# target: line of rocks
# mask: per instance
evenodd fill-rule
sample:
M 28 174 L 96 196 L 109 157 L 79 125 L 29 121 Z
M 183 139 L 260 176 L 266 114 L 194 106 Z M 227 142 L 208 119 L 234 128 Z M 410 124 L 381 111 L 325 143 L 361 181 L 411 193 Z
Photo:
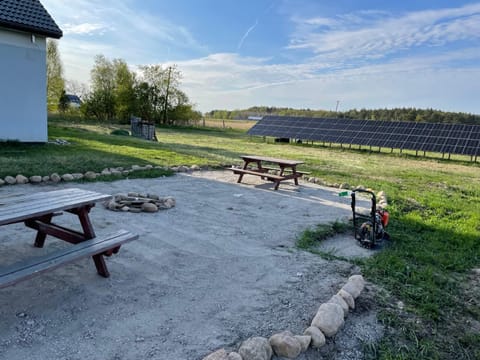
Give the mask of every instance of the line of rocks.
M 159 210 L 169 209 L 175 206 L 176 202 L 174 198 L 170 196 L 166 197 L 161 197 L 155 194 L 145 194 L 134 192 L 130 192 L 126 194 L 119 193 L 113 196 L 110 200 L 105 202 L 104 204 L 107 209 L 114 211 L 131 212 L 135 213 L 146 212 L 156 212 Z
M 326 344 L 326 338 L 334 336 L 342 327 L 349 312 L 355 308 L 355 299 L 360 295 L 364 288 L 365 282 L 362 275 L 352 275 L 342 288 L 325 303 L 321 304 L 309 327 L 304 332 L 302 335 L 295 335 L 287 330 L 273 335 L 268 339 L 264 337 L 252 337 L 242 342 L 237 352 L 228 352 L 224 349 L 220 349 L 204 357 L 203 360 L 270 360 L 275 355 L 283 358 L 294 359 L 307 350 L 311 346 L 315 348 L 320 348 Z
M 61 175 L 57 173 L 53 173 L 50 175 L 44 176 L 36 175 L 28 177 L 21 174 L 14 176 L 6 176 L 4 179 L 0 178 L 0 186 L 5 185 L 25 184 L 29 183 L 34 184 L 67 182 L 85 179 L 88 180 L 94 180 L 97 178 L 104 176 L 127 176 L 131 173 L 137 171 L 149 170 L 156 169 L 177 172 L 189 172 L 201 170 L 201 169 L 198 165 L 186 166 L 165 167 L 149 165 L 142 166 L 136 165 L 132 165 L 129 169 L 121 167 L 111 168 L 105 168 L 100 172 L 88 171 L 84 173 L 66 173 Z

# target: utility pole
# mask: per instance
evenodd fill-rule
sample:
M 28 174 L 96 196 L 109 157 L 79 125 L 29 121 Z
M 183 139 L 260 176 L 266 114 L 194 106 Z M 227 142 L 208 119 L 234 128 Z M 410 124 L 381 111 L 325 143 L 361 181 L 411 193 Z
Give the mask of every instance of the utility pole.
M 170 67 L 169 66 L 168 71 L 167 84 L 165 98 L 164 109 L 163 120 L 164 124 L 167 124 L 168 118 L 167 112 L 168 104 L 168 100 L 169 92 L 171 77 L 171 72 L 172 68 Z
M 337 113 L 338 112 L 338 108 L 340 101 L 341 100 L 337 100 L 336 105 L 335 113 L 336 112 Z

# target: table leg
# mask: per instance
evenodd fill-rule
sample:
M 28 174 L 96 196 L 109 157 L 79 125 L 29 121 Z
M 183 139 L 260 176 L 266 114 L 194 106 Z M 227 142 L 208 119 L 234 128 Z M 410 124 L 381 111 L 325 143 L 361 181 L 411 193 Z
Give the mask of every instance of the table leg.
M 88 206 L 83 206 L 79 208 L 70 210 L 70 212 L 74 214 L 78 217 L 86 240 L 91 239 L 95 237 L 95 233 L 93 227 L 93 226 L 89 218 L 89 213 L 91 209 L 94 205 L 86 205 Z
M 292 166 L 292 173 L 294 177 L 294 181 L 295 185 L 299 185 L 298 181 L 298 177 L 296 175 L 296 166 Z
M 87 206 L 76 209 L 71 212 L 74 213 L 78 216 L 86 239 L 91 239 L 95 237 L 95 233 L 91 222 L 89 218 L 89 214 L 90 210 L 94 205 L 90 205 L 92 206 Z M 103 254 L 99 254 L 91 256 L 96 267 L 97 273 L 101 276 L 107 278 L 110 276 Z
M 47 234 L 45 232 L 38 230 L 37 233 L 34 244 L 35 247 L 42 248 L 44 245 Z M 49 224 L 50 224 L 53 217 L 53 214 L 48 214 L 38 219 L 44 223 Z
M 110 274 L 107 267 L 104 259 L 103 254 L 93 255 L 92 257 L 97 270 L 97 273 L 101 276 L 107 278 L 111 275 Z
M 250 161 L 244 160 L 244 164 L 242 169 L 245 170 L 247 169 L 249 162 Z M 239 179 L 238 177 L 237 183 L 241 183 L 242 180 L 244 175 L 242 172 L 240 175 L 239 173 Z
M 237 183 L 241 183 L 242 179 L 244 174 L 242 173 L 240 174 L 239 175 L 237 182 Z
M 275 184 L 274 190 L 278 190 L 280 183 L 280 182 L 281 181 L 277 180 L 276 179 Z

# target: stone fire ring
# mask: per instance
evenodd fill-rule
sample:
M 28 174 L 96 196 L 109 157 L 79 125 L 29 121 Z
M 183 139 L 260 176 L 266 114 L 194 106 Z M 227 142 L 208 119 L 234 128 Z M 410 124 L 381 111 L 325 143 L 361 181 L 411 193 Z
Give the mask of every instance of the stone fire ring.
M 175 206 L 176 201 L 172 196 L 163 197 L 153 194 L 145 194 L 133 192 L 130 192 L 126 194 L 121 194 L 123 193 L 113 195 L 112 199 L 104 203 L 106 208 L 113 211 L 132 212 L 134 213 L 147 212 L 151 213 L 160 210 L 169 209 Z

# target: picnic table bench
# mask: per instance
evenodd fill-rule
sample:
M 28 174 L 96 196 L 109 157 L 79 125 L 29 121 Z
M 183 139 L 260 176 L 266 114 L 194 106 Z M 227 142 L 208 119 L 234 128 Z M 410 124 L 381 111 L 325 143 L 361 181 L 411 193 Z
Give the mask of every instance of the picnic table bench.
M 296 166 L 304 163 L 301 161 L 291 160 L 251 155 L 242 155 L 241 157 L 244 162 L 243 168 L 237 168 L 233 167 L 230 169 L 235 174 L 240 175 L 236 183 L 241 183 L 242 179 L 245 174 L 257 176 L 275 183 L 274 190 L 278 190 L 280 182 L 292 179 L 294 180 L 295 185 L 298 185 L 298 178 L 302 176 L 306 172 L 297 171 Z M 269 166 L 264 163 L 276 165 L 276 167 Z M 254 167 L 250 166 L 254 163 Z
M 96 237 L 89 215 L 90 210 L 94 207 L 96 202 L 104 201 L 110 199 L 110 195 L 79 189 L 64 189 L 47 192 L 38 192 L 34 194 L 17 196 L 0 199 L 0 226 L 23 222 L 28 227 L 37 231 L 34 246 L 40 248 L 44 246 L 47 235 L 49 235 L 72 244 L 66 248 L 54 251 L 44 256 L 27 259 L 15 264 L 0 268 L 0 288 L 11 285 L 41 273 L 86 257 L 92 256 L 98 274 L 106 278 L 110 275 L 103 256 L 110 256 L 118 252 L 122 244 L 137 239 L 139 236 L 124 230 L 119 230 L 115 233 L 100 237 Z M 59 215 L 64 211 L 77 216 L 82 230 L 78 231 L 52 222 L 53 218 Z

